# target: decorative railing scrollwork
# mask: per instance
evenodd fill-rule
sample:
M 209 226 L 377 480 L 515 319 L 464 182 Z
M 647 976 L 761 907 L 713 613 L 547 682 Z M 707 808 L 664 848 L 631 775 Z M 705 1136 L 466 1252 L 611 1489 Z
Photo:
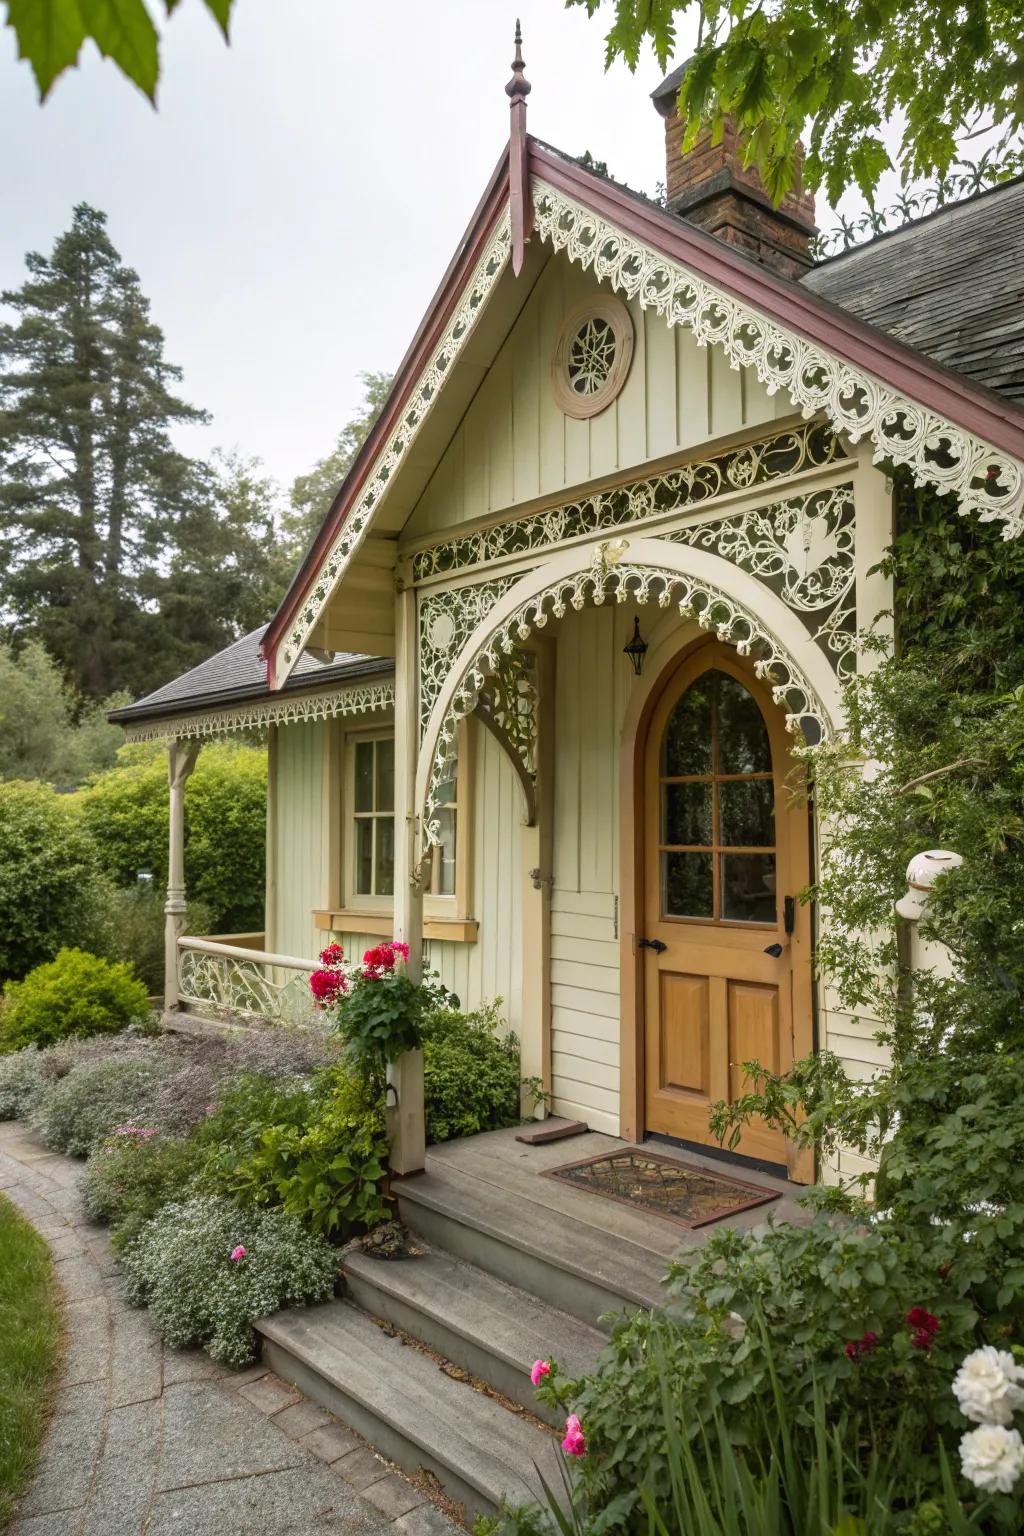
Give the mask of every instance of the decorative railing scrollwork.
M 309 977 L 320 962 L 264 952 L 186 935 L 178 938 L 178 998 L 183 1009 L 224 1021 L 239 1020 L 296 1026 L 311 1022 L 315 1012 L 309 989 Z

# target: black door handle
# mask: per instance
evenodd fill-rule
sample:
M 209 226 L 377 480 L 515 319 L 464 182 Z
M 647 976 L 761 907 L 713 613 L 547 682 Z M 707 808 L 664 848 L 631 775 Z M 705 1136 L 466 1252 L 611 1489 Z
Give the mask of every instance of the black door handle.
M 667 949 L 667 945 L 663 942 L 657 939 L 645 939 L 639 940 L 638 947 L 642 949 L 646 948 L 651 950 L 658 954 L 662 953 Z

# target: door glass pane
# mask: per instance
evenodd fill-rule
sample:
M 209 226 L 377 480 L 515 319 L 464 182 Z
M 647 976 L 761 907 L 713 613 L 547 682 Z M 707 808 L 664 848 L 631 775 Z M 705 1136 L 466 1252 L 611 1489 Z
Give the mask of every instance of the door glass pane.
M 712 841 L 712 785 L 708 783 L 663 784 L 662 843 L 674 845 L 709 845 Z
M 723 673 L 717 673 L 718 683 L 718 772 L 724 774 L 771 772 L 771 747 L 767 729 L 759 708 L 751 694 L 736 680 Z
M 712 679 L 716 674 L 708 673 L 699 678 L 686 692 L 675 706 L 665 728 L 662 746 L 662 777 L 670 777 L 706 774 L 712 769 L 711 752 Z
M 376 749 L 376 810 L 392 811 L 394 807 L 394 740 L 389 738 L 379 740 L 375 743 Z
M 438 813 L 440 844 L 434 856 L 438 861 L 438 872 L 437 893 L 443 895 L 453 895 L 455 891 L 456 853 L 456 812 L 452 809 L 441 809 Z
M 744 781 L 722 781 L 718 785 L 719 801 L 720 842 L 729 845 L 761 847 L 774 845 L 775 840 L 773 818 L 773 781 L 769 779 L 753 779 Z
M 372 847 L 373 825 L 372 818 L 362 818 L 355 821 L 356 837 L 356 867 L 355 871 L 356 889 L 358 894 L 369 895 L 373 894 L 372 870 Z
M 675 916 L 708 917 L 713 915 L 712 853 L 663 853 L 661 857 L 662 865 L 662 898 L 663 916 Z
M 722 900 L 722 917 L 727 920 L 772 923 L 777 920 L 775 887 L 776 875 L 774 854 L 722 854 L 720 871 Z
M 376 878 L 374 895 L 392 895 L 394 891 L 394 828 L 393 819 L 386 817 L 381 817 L 374 820 L 376 832 Z
M 359 741 L 355 748 L 355 808 L 357 812 L 373 811 L 373 771 L 374 743 L 370 741 Z

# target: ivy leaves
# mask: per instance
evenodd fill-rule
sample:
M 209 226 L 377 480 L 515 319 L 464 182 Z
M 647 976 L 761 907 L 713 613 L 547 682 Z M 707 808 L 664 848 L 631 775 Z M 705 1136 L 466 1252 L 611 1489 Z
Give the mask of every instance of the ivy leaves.
M 718 134 L 725 114 L 734 116 L 744 137 L 748 164 L 756 166 L 776 203 L 795 185 L 799 141 L 809 129 L 803 178 L 813 188 L 824 188 L 832 204 L 853 184 L 871 204 L 880 178 L 892 163 L 881 133 L 884 123 L 900 118 L 904 134 L 895 158 L 905 178 L 946 178 L 961 144 L 983 121 L 1002 133 L 1004 146 L 1019 137 L 1024 124 L 1024 75 L 1019 66 L 1019 8 L 1015 0 L 936 0 L 924 7 L 912 0 L 775 0 L 768 6 L 762 0 L 612 0 L 615 14 L 606 36 L 606 63 L 620 58 L 633 70 L 647 42 L 664 68 L 675 50 L 678 14 L 699 13 L 698 47 L 680 86 L 679 115 L 685 126 L 684 148 L 708 125 Z M 566 0 L 597 14 L 604 0 Z
M 153 102 L 159 77 L 159 34 L 144 0 L 7 0 L 7 22 L 17 36 L 19 57 L 31 64 L 42 100 L 46 99 L 56 79 L 67 69 L 77 64 L 83 44 L 91 40 L 103 56 L 110 59 Z M 233 0 L 203 0 L 227 41 Z M 168 18 L 178 7 L 181 0 L 161 0 Z

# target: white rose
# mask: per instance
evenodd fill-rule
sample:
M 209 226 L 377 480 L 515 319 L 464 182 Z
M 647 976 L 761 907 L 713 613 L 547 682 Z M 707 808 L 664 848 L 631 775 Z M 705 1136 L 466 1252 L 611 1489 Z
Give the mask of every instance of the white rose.
M 976 1350 L 965 1358 L 952 1383 L 952 1389 L 965 1416 L 977 1423 L 1009 1425 L 1017 1408 L 1024 1406 L 1024 1371 L 1009 1352 L 987 1345 Z
M 967 1433 L 961 1438 L 960 1453 L 963 1475 L 976 1487 L 985 1492 L 1011 1492 L 1024 1466 L 1024 1442 L 1018 1432 L 1001 1425 L 985 1424 Z

